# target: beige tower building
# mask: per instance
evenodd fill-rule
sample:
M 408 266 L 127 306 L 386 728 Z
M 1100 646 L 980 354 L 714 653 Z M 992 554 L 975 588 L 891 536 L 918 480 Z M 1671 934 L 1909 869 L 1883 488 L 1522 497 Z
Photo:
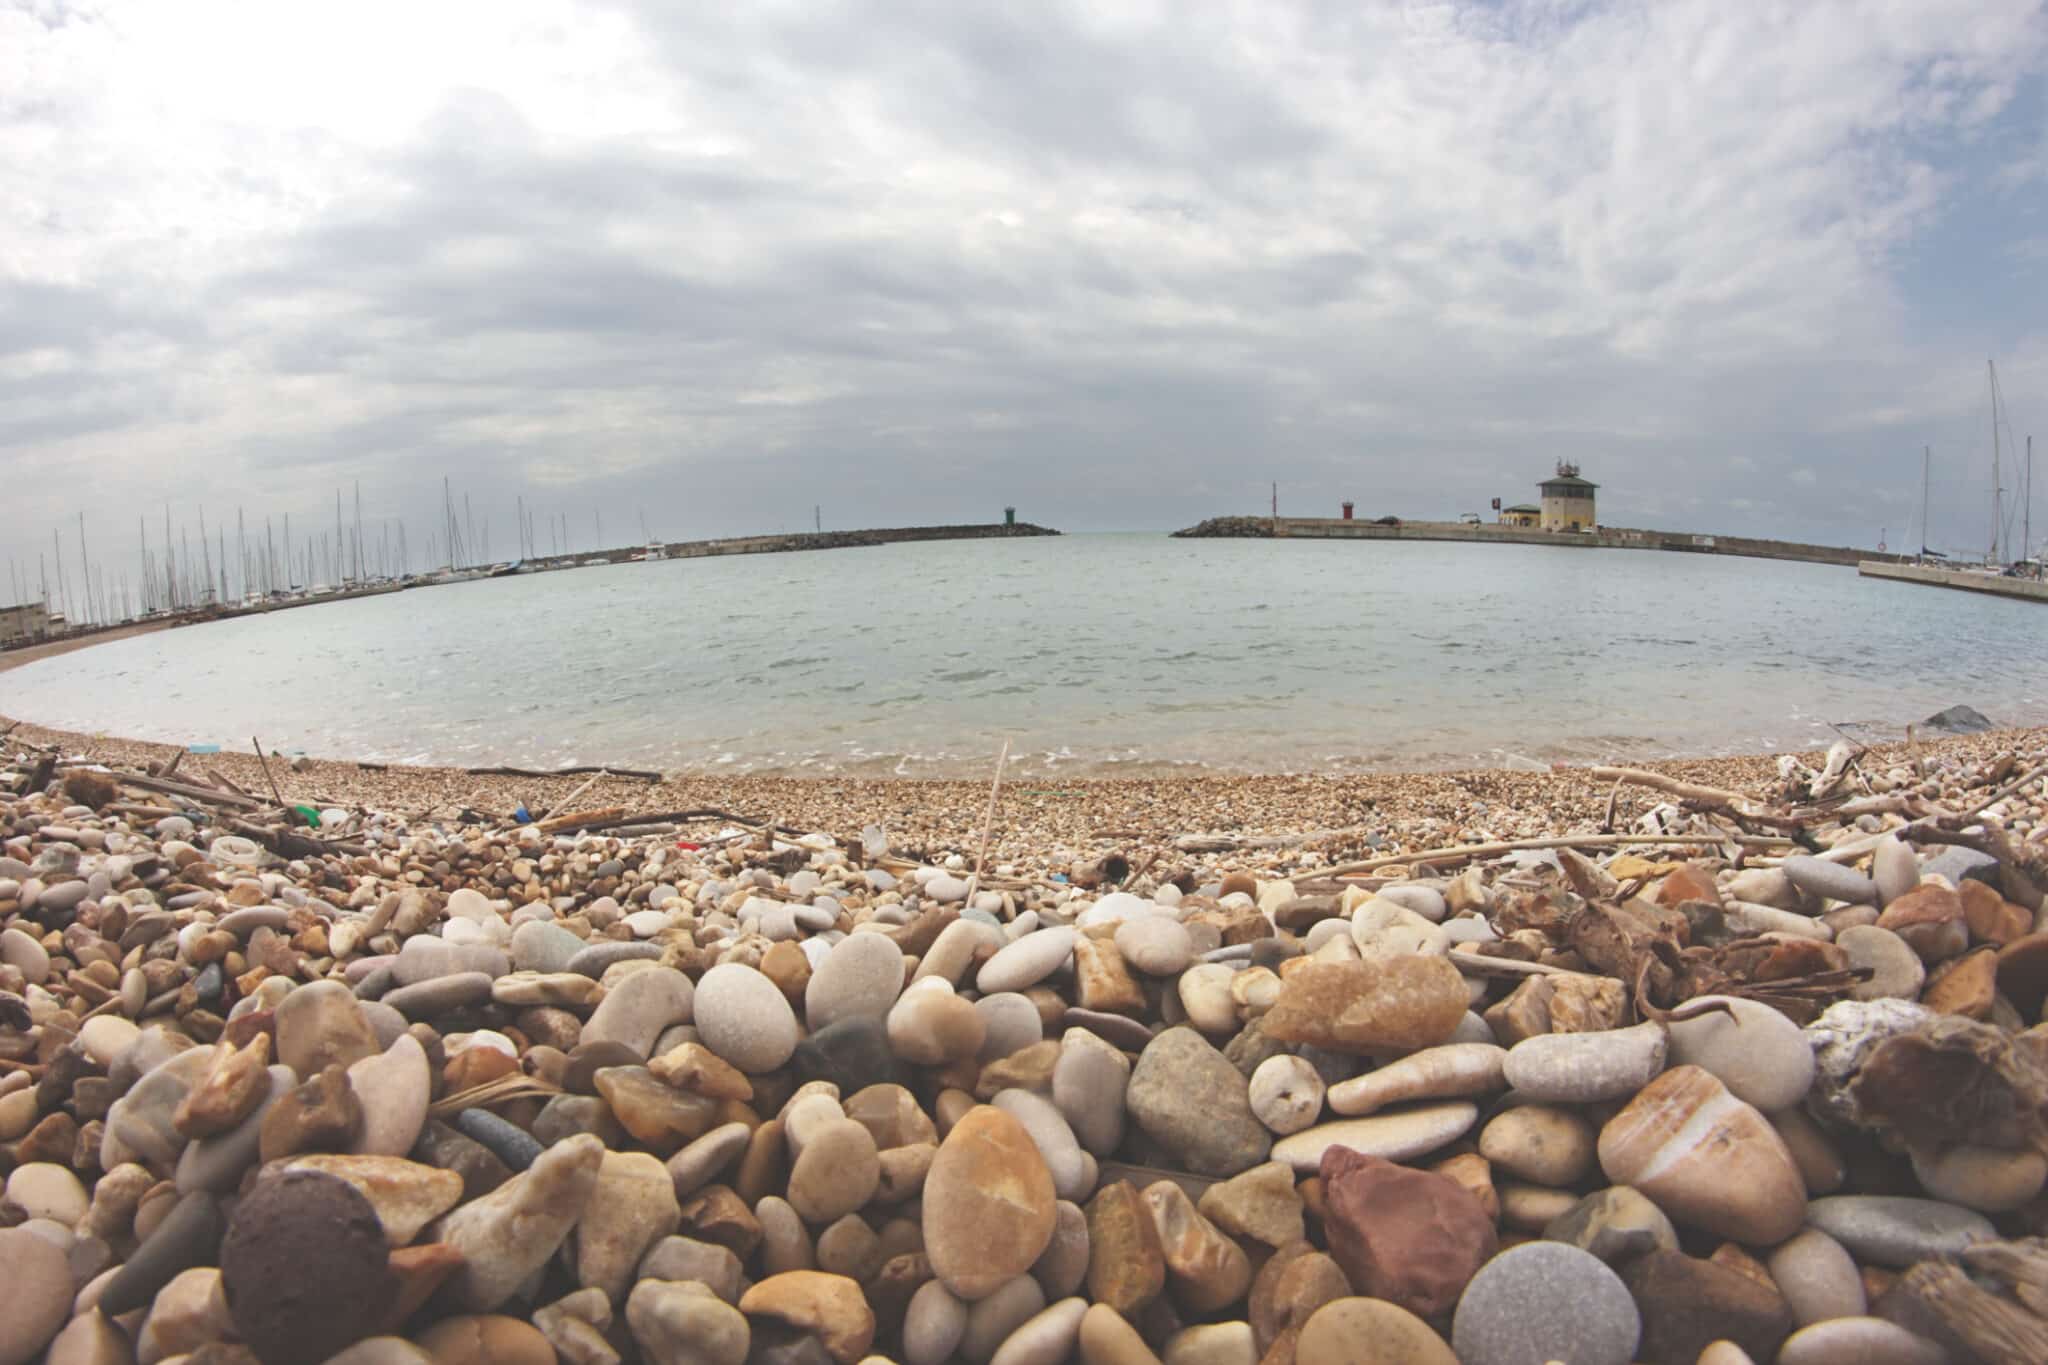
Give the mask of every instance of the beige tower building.
M 1540 484 L 1541 498 L 1540 525 L 1542 530 L 1568 532 L 1596 529 L 1595 493 L 1598 485 L 1581 478 L 1577 464 L 1561 461 L 1556 466 L 1556 475 Z

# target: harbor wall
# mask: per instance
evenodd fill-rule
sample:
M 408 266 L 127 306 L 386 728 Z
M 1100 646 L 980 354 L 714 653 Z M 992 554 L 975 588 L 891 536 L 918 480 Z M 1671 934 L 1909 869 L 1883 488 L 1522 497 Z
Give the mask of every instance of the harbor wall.
M 1531 545 L 1567 549 L 1625 548 L 1810 562 L 1851 567 L 1872 558 L 1871 551 L 1758 538 L 1619 528 L 1573 533 L 1483 524 L 1404 521 L 1396 525 L 1332 518 L 1265 518 L 1235 517 L 1215 519 L 1176 534 L 1187 537 L 1253 536 Z
M 2048 581 L 2019 579 L 1928 565 L 1866 561 L 1858 565 L 1858 572 L 1864 576 L 2048 603 Z

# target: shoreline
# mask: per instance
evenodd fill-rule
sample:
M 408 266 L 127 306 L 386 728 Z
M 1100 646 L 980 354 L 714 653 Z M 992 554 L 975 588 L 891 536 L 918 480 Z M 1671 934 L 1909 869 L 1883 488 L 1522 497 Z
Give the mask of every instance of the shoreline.
M 169 619 L 133 623 L 76 637 L 69 637 L 0 651 L 0 673 L 5 673 L 31 663 L 122 639 L 154 633 L 183 625 L 196 623 Z
M 1060 861 L 1113 849 L 1171 852 L 1176 838 L 1223 833 L 1246 843 L 1288 836 L 1340 858 L 1405 848 L 1588 831 L 1606 824 L 1612 786 L 1581 764 L 1540 771 L 1476 768 L 1332 775 L 1292 774 L 1051 778 L 1005 774 L 991 836 L 990 858 Z M 181 757 L 180 774 L 216 776 L 251 794 L 266 792 L 273 777 L 287 801 L 453 821 L 466 808 L 487 819 L 506 818 L 522 803 L 538 818 L 574 798 L 575 809 L 621 808 L 628 813 L 708 809 L 851 838 L 872 821 L 884 824 L 894 845 L 927 853 L 973 852 L 991 794 L 989 778 L 774 777 L 693 772 L 660 774 L 660 781 L 587 772 L 544 776 L 480 774 L 445 766 L 364 763 L 336 757 L 270 758 L 268 776 L 252 751 L 192 754 L 168 744 L 55 729 L 0 716 L 6 742 L 27 742 L 121 766 L 142 767 Z M 1870 745 L 1865 763 L 1873 770 L 1922 757 L 1972 760 L 2048 746 L 2048 725 Z M 1745 791 L 1763 791 L 1777 781 L 1777 752 L 1654 760 L 1629 765 L 1681 781 Z M 1614 798 L 1613 828 L 1622 829 L 1666 798 L 1631 786 Z M 1821 750 L 1796 750 L 1812 764 Z

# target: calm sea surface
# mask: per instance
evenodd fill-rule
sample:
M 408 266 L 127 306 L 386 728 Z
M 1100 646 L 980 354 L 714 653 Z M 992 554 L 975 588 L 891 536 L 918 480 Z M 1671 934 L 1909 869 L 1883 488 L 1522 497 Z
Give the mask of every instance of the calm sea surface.
M 0 711 L 50 725 L 178 743 L 218 743 L 401 762 L 553 766 L 575 762 L 747 772 L 984 775 L 1005 738 L 1026 772 L 1306 771 L 1487 765 L 1755 751 L 1831 742 L 1830 721 L 1878 737 L 1958 701 L 2007 724 L 2048 722 L 2048 613 L 2036 605 L 1859 579 L 1851 569 L 1649 552 L 1413 543 L 1178 541 L 1154 534 L 939 543 L 591 568 L 422 589 L 125 639 L 0 674 Z

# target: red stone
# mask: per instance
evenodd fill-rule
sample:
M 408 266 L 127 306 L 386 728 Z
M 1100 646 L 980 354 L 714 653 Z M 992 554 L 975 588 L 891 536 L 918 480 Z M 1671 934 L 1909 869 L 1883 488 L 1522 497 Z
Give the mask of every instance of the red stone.
M 1355 1293 L 1392 1302 L 1426 1319 L 1451 1310 L 1476 1271 L 1498 1251 L 1498 1233 L 1478 1200 L 1465 1188 L 1445 1176 L 1400 1165 L 1341 1146 L 1326 1150 L 1320 1168 L 1325 1204 L 1324 1219 L 1330 1254 L 1344 1272 Z

